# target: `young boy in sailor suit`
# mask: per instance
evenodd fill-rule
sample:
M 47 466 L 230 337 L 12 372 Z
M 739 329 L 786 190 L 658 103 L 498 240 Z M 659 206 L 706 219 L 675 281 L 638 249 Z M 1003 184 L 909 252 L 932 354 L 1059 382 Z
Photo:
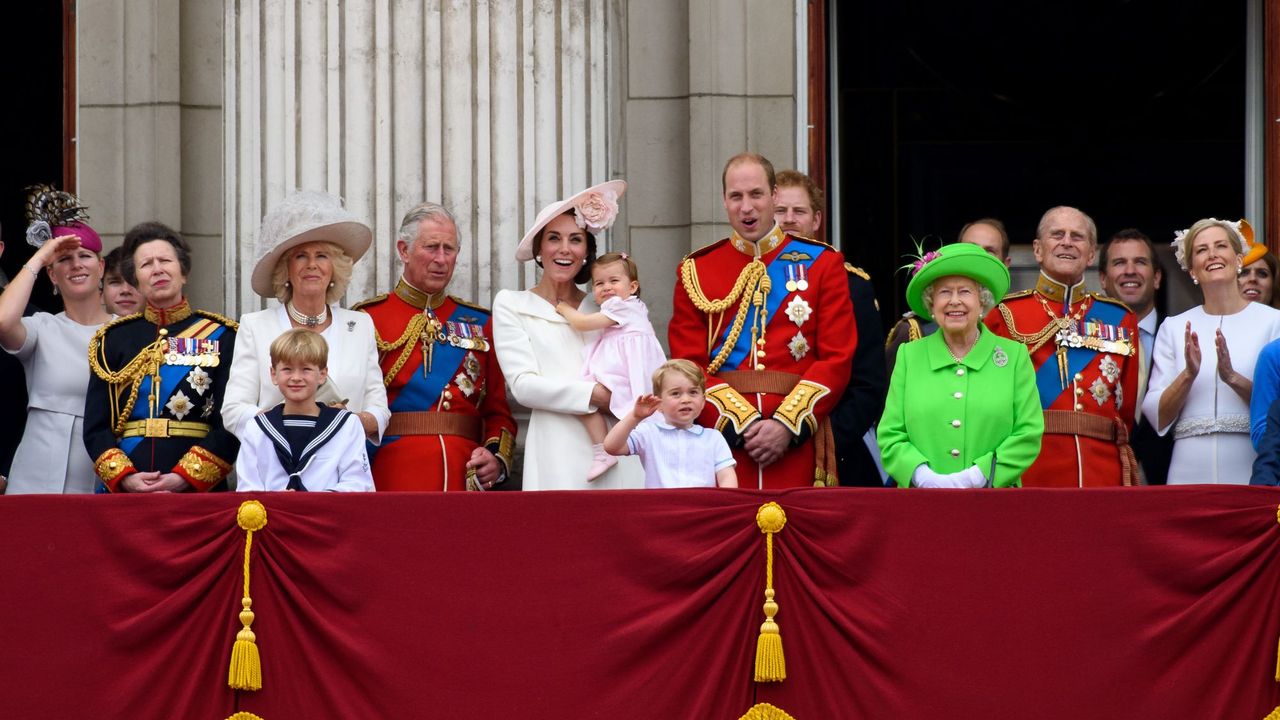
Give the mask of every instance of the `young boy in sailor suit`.
M 296 328 L 283 333 L 270 346 L 271 378 L 285 399 L 283 403 L 257 416 L 244 429 L 236 465 L 238 491 L 370 491 L 374 489 L 363 429 L 358 418 L 345 409 L 318 404 L 315 399 L 319 388 L 327 378 L 328 346 L 322 336 L 310 330 Z

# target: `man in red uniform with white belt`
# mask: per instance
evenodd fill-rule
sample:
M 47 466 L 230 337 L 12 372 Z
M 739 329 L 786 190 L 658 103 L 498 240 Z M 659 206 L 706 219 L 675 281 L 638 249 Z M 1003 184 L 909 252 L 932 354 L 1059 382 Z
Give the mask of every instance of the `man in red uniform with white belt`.
M 446 294 L 459 252 L 456 223 L 450 212 L 436 203 L 424 203 L 407 212 L 398 234 L 397 249 L 405 270 L 394 291 L 355 305 L 373 318 L 392 417 L 371 463 L 376 490 L 486 490 L 505 480 L 511 466 L 516 427 L 507 402 L 504 379 L 493 350 L 490 311 Z
M 668 337 L 672 357 L 689 359 L 707 372 L 707 403 L 699 422 L 722 431 L 733 448 L 741 487 L 776 488 L 837 484 L 834 449 L 828 416 L 845 389 L 857 338 L 842 254 L 825 243 L 787 235 L 773 222 L 776 186 L 773 166 L 760 155 L 745 153 L 729 159 L 722 178 L 725 205 L 733 235 L 693 253 L 681 261 Z
M 1034 289 L 1008 295 L 986 318 L 987 327 L 997 334 L 1023 342 L 1030 350 L 1045 419 L 1045 432 L 1039 457 L 1022 478 L 1023 487 L 1100 487 L 1138 484 L 1138 469 L 1128 438 L 1133 426 L 1139 368 L 1137 318 L 1121 301 L 1085 291 L 1084 270 L 1092 264 L 1097 250 L 1097 231 L 1092 219 L 1073 207 L 1054 207 L 1041 218 L 1033 248 L 1042 272 Z

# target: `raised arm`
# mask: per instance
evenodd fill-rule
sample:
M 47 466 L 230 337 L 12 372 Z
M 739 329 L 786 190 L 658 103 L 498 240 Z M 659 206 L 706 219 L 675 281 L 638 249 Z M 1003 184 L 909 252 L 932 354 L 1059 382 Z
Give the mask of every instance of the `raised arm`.
M 9 350 L 17 351 L 25 344 L 27 337 L 26 327 L 22 323 L 22 318 L 41 268 L 48 267 L 56 253 L 75 249 L 81 245 L 78 236 L 70 235 L 52 239 L 44 244 L 10 281 L 0 298 L 0 345 Z
M 583 313 L 572 307 L 567 303 L 560 301 L 556 307 L 556 311 L 568 321 L 571 327 L 580 332 L 587 332 L 599 330 L 618 325 L 617 322 L 603 313 Z

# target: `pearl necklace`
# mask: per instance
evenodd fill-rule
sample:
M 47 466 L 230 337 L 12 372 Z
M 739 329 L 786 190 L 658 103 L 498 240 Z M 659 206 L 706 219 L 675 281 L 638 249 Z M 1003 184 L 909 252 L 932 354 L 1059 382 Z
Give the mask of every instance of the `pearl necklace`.
M 292 320 L 300 325 L 308 327 L 316 327 L 325 323 L 328 318 L 328 309 L 326 305 L 318 315 L 313 316 L 302 313 L 295 308 L 291 302 L 286 304 L 287 311 Z

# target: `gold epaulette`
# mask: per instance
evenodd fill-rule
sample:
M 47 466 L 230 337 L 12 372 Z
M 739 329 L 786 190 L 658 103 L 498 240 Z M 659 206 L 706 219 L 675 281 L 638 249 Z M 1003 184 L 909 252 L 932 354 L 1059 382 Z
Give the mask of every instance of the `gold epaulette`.
M 384 293 L 379 295 L 359 301 L 351 306 L 351 310 L 361 310 L 366 307 L 386 300 L 390 295 L 390 293 Z
M 1122 300 L 1099 293 L 1090 292 L 1086 294 L 1096 302 L 1099 301 L 1118 306 L 1123 308 L 1129 312 L 1133 312 L 1131 308 L 1125 303 Z
M 196 309 L 194 313 L 221 323 L 227 327 L 234 331 L 238 331 L 239 326 L 237 321 L 215 312 Z
M 907 328 L 907 337 L 903 342 L 910 342 L 921 339 L 923 336 L 922 328 L 918 317 L 913 313 L 909 313 L 898 320 L 893 326 L 886 337 L 885 344 L 886 349 L 892 347 L 896 339 L 900 328 L 905 324 Z
M 790 233 L 783 233 L 787 236 L 792 238 L 819 245 L 838 252 L 838 249 L 829 243 L 822 240 L 817 239 Z
M 492 311 L 488 308 L 479 305 L 462 299 L 453 295 L 448 296 L 458 305 L 469 308 L 491 315 Z
M 854 266 L 850 262 L 845 262 L 844 265 L 846 272 L 850 274 L 856 275 L 869 282 L 871 279 L 868 273 L 861 268 Z
M 682 263 L 688 261 L 722 245 L 730 241 L 726 238 L 717 241 L 698 249 L 692 251 L 682 258 Z
M 1029 296 L 1034 293 L 1034 289 L 1028 289 L 1009 293 L 1001 299 L 1001 303 L 1011 300 Z

